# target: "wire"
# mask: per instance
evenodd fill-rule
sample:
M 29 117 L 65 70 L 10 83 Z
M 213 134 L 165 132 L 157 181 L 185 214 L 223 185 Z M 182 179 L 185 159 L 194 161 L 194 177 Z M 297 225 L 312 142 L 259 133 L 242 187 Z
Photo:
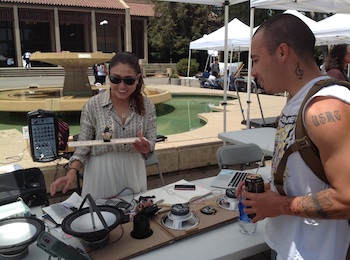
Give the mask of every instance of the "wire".
M 5 160 L 14 160 L 10 162 L 11 163 L 18 162 L 22 160 L 24 156 L 24 153 L 27 148 L 28 147 L 25 147 L 22 152 L 22 155 L 20 156 L 14 156 L 6 157 Z M 9 163 L 9 162 L 0 162 L 0 164 L 5 165 Z

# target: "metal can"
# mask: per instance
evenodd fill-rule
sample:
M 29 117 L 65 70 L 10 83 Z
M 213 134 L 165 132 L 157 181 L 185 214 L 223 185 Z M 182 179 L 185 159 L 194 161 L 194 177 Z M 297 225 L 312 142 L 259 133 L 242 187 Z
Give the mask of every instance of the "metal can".
M 264 188 L 264 182 L 262 176 L 259 174 L 248 174 L 245 180 L 245 183 L 246 189 L 248 192 L 257 193 L 261 193 L 265 191 Z
M 259 174 L 248 174 L 245 180 L 245 183 L 246 189 L 248 192 L 257 193 L 262 193 L 265 191 L 264 188 L 264 182 L 262 176 Z M 254 218 L 256 214 L 248 214 L 249 219 L 253 219 Z

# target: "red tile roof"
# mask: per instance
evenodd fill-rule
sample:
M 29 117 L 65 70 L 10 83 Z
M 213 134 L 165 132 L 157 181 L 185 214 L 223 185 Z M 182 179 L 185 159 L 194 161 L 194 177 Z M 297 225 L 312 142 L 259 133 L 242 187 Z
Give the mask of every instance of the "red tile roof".
M 154 6 L 153 4 L 137 3 L 126 3 L 130 8 L 130 14 L 133 16 L 143 16 L 150 17 L 154 16 Z
M 0 3 L 26 4 L 35 5 L 47 5 L 51 6 L 74 7 L 91 8 L 102 9 L 125 9 L 123 5 L 120 1 L 116 0 L 98 0 L 100 1 L 92 0 L 0 0 Z M 154 14 L 153 9 L 154 5 L 146 2 L 144 3 L 125 3 L 130 7 L 130 11 L 131 15 L 136 16 L 153 16 Z

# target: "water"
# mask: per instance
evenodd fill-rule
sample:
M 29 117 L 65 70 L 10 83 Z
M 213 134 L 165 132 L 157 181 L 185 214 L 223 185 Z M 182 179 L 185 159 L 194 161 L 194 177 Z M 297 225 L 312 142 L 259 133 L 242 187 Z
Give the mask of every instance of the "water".
M 211 106 L 218 106 L 222 100 L 222 97 L 217 96 L 203 96 L 173 95 L 172 99 L 166 102 L 156 105 L 157 119 L 157 133 L 163 135 L 167 135 L 180 133 L 193 130 L 203 126 L 205 123 L 204 121 L 199 119 L 197 115 L 200 113 L 207 113 L 212 112 Z
M 175 134 L 193 130 L 203 126 L 205 122 L 199 119 L 197 115 L 200 113 L 205 113 L 212 112 L 211 107 L 219 105 L 222 100 L 222 97 L 217 96 L 185 96 L 180 95 L 172 97 L 172 99 L 164 103 L 156 105 L 157 119 L 157 134 L 166 135 Z M 16 129 L 22 133 L 22 127 L 28 125 L 27 120 L 27 113 L 23 112 L 0 112 L 0 130 L 11 129 Z M 80 129 L 79 123 L 80 119 L 80 111 L 72 111 L 68 112 L 59 112 L 57 116 L 65 121 L 69 124 L 71 136 L 79 133 Z
M 240 232 L 244 234 L 246 234 L 253 235 L 256 231 L 257 227 L 257 223 L 251 223 L 251 219 L 248 216 L 244 211 L 244 208 L 247 208 L 242 204 L 241 200 L 243 199 L 240 199 L 239 204 L 239 221 L 238 221 L 240 228 Z

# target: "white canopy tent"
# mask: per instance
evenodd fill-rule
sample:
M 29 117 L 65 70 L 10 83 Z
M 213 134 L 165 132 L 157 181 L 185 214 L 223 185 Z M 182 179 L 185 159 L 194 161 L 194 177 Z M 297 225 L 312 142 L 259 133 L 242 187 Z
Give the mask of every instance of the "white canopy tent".
M 235 18 L 229 22 L 227 26 L 228 30 L 228 37 L 227 42 L 228 48 L 232 51 L 241 51 L 249 49 L 250 31 L 250 27 L 239 20 L 239 19 Z M 205 35 L 201 38 L 191 42 L 189 46 L 190 50 L 213 50 L 224 51 L 225 45 L 225 26 L 224 26 L 207 35 Z
M 220 6 L 224 6 L 224 21 L 225 31 L 224 44 L 225 42 L 224 49 L 224 71 L 227 71 L 228 55 L 228 22 L 229 10 L 229 6 L 232 5 L 248 1 L 249 0 L 161 0 L 159 1 L 176 2 L 186 3 L 199 4 L 211 5 Z M 223 131 L 226 132 L 226 110 L 227 94 L 228 82 L 227 77 L 227 73 L 225 73 L 224 76 L 224 103 L 223 101 L 224 107 L 224 122 Z M 188 64 L 188 70 L 190 67 L 190 59 L 189 57 Z
M 335 14 L 318 22 L 314 32 L 316 39 L 318 45 L 329 45 L 345 43 L 350 43 L 350 14 Z

